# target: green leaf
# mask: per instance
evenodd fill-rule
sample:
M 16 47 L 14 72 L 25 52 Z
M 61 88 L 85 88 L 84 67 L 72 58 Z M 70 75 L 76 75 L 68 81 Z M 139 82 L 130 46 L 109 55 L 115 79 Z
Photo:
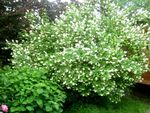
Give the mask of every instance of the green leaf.
M 46 106 L 46 110 L 47 112 L 51 112 L 52 111 L 52 107 L 48 104 Z
M 40 94 L 41 94 L 45 91 L 44 90 L 40 88 L 41 89 L 37 89 L 37 93 Z
M 17 111 L 16 107 L 11 107 L 10 111 L 12 112 L 16 112 Z
M 54 104 L 54 108 L 57 110 L 59 110 L 59 104 L 55 103 L 57 104 Z
M 43 101 L 41 99 L 37 99 L 36 101 L 40 108 L 44 107 L 43 106 Z
M 26 107 L 28 111 L 33 111 L 34 109 L 32 106 L 28 106 Z
M 10 111 L 13 112 L 19 112 L 27 110 L 24 108 L 26 107 L 21 106 L 17 107 L 11 107 Z
M 18 106 L 19 105 L 19 101 L 14 101 L 13 104 L 13 106 Z
M 32 96 L 30 97 L 29 97 L 23 100 L 25 101 L 21 104 L 28 104 L 33 102 L 34 101 L 34 97 Z

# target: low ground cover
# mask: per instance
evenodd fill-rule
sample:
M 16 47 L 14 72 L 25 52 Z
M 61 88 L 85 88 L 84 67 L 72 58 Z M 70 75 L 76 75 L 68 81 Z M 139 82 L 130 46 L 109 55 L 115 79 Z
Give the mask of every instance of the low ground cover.
M 68 107 L 69 108 L 65 110 L 64 113 L 147 113 L 150 108 L 150 106 L 146 103 L 139 99 L 130 97 L 125 97 L 121 102 L 117 104 L 113 104 L 100 101 L 99 103 L 86 101 L 80 101 L 82 100 L 77 101 Z

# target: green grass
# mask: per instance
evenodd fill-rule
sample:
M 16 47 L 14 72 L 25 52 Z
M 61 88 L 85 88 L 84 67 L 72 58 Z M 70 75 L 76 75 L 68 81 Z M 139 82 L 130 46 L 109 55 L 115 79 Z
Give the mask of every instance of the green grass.
M 112 104 L 105 102 L 99 102 L 99 105 L 97 102 L 97 104 L 93 102 L 84 102 L 80 100 L 80 101 L 74 103 L 63 112 L 66 113 L 146 113 L 150 107 L 149 105 L 139 100 L 135 99 L 128 98 L 124 98 L 120 103 L 116 104 Z

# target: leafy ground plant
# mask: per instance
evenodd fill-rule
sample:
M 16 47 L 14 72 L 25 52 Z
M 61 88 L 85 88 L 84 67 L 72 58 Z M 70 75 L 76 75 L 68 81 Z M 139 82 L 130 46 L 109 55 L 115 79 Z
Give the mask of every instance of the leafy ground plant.
M 8 68 L 0 71 L 1 84 L 0 85 L 0 94 L 2 98 L 1 97 L 1 102 L 5 102 L 9 104 L 11 113 L 17 113 L 15 112 L 26 113 L 28 112 L 33 113 L 57 113 L 61 113 L 62 111 L 63 102 L 64 102 L 66 97 L 65 94 L 60 86 L 54 82 L 50 81 L 45 75 L 45 71 L 41 69 L 42 70 L 33 69 L 26 67 L 22 67 L 18 69 L 12 69 Z

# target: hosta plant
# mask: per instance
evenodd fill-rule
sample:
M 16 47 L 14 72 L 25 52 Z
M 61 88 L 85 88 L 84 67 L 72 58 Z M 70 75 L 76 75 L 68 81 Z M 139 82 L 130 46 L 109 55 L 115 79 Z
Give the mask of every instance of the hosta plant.
M 55 20 L 55 22 L 51 23 L 49 22 L 47 17 L 43 16 L 42 18 L 34 16 L 34 13 L 28 13 L 27 17 L 28 17 L 31 22 L 30 32 L 24 31 L 21 35 L 22 39 L 23 39 L 22 43 L 13 42 L 15 43 L 9 43 L 9 45 L 13 51 L 13 59 L 12 61 L 15 66 L 20 66 L 27 65 L 30 67 L 38 68 L 42 68 L 46 69 L 51 80 L 55 81 L 59 83 L 65 87 L 79 92 L 81 95 L 86 96 L 90 95 L 92 93 L 96 93 L 97 95 L 104 96 L 111 100 L 113 102 L 118 102 L 123 95 L 125 94 L 125 90 L 134 83 L 139 81 L 143 72 L 147 70 L 146 57 L 144 51 L 146 47 L 149 33 L 150 32 L 144 33 L 144 25 L 137 26 L 134 15 L 131 15 L 134 17 L 132 18 L 130 13 L 127 8 L 121 9 L 117 5 L 107 0 L 102 3 L 103 7 L 101 8 L 98 2 L 89 3 L 85 3 L 79 6 L 72 5 L 66 8 L 66 12 L 62 14 L 60 18 Z M 147 16 L 148 14 L 143 15 Z

